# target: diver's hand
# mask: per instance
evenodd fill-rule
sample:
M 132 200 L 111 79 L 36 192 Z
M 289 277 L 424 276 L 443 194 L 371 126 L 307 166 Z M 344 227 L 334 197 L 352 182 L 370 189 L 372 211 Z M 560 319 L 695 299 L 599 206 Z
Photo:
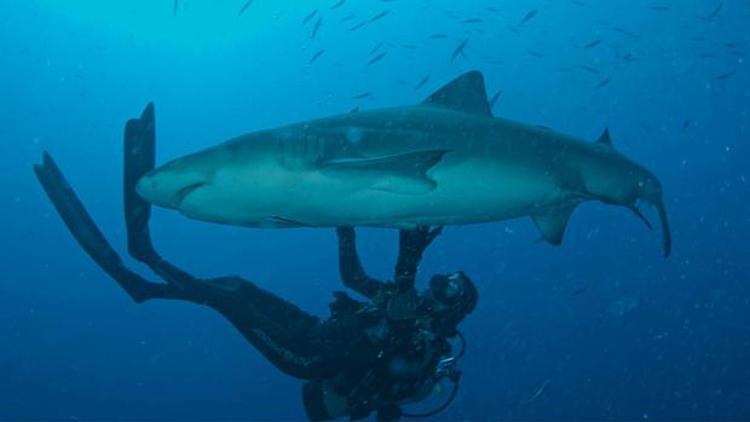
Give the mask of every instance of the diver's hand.
M 443 229 L 443 226 L 430 227 L 431 226 L 418 226 L 416 229 L 400 231 L 400 241 L 401 247 L 413 253 L 422 254 L 429 246 L 441 233 Z
M 355 240 L 355 229 L 351 226 L 336 227 L 336 232 L 340 243 L 353 243 Z

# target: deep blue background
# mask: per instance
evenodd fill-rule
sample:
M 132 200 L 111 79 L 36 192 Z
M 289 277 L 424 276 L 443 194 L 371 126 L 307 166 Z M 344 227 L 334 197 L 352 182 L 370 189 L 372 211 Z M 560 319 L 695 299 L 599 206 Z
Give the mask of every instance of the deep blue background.
M 239 18 L 240 0 L 183 0 L 175 17 L 171 0 L 0 0 L 0 203 L 2 275 L 0 279 L 0 419 L 142 418 L 157 419 L 302 419 L 299 383 L 276 371 L 214 312 L 188 304 L 157 302 L 137 306 L 80 251 L 39 188 L 30 168 L 45 149 L 52 152 L 112 243 L 122 250 L 121 137 L 123 124 L 150 100 L 156 101 L 159 160 L 173 158 L 240 133 L 347 111 L 356 105 L 367 108 L 415 103 L 441 84 L 471 68 L 484 71 L 489 91 L 504 90 L 494 112 L 504 117 L 549 126 L 592 141 L 609 125 L 617 149 L 653 170 L 663 181 L 674 232 L 674 254 L 664 261 L 657 232 L 649 232 L 626 210 L 594 204 L 582 205 L 572 218 L 564 244 L 559 249 L 534 241 L 539 237 L 529 219 L 448 229 L 426 256 L 420 281 L 434 272 L 464 269 L 481 288 L 480 306 L 464 325 L 469 347 L 461 393 L 443 419 L 750 419 L 750 247 L 749 113 L 750 77 L 745 55 L 749 50 L 750 1 L 727 0 L 713 21 L 702 20 L 722 1 L 474 0 L 349 0 L 341 9 L 329 10 L 336 0 L 258 0 Z M 332 290 L 339 288 L 333 230 L 249 230 L 194 222 L 169 212 L 156 211 L 153 230 L 161 252 L 198 275 L 240 274 L 324 317 Z M 371 274 L 388 277 L 395 255 L 395 232 L 363 229 L 360 248 Z M 316 7 L 324 18 L 317 38 L 310 40 L 313 21 L 303 28 L 301 20 Z M 390 15 L 353 33 L 348 28 L 388 8 Z M 367 67 L 368 52 L 383 40 L 383 61 Z M 449 59 L 454 47 L 467 37 L 466 58 Z M 517 32 L 510 30 L 533 8 L 539 13 Z M 413 87 L 427 74 L 431 81 L 419 91 Z M 372 99 L 353 100 L 354 94 L 372 91 Z M 327 50 L 313 65 L 307 63 L 318 49 Z M 465 18 L 482 18 L 482 23 L 463 24 Z M 581 47 L 599 38 L 603 43 L 593 48 Z M 736 72 L 724 81 L 716 76 Z

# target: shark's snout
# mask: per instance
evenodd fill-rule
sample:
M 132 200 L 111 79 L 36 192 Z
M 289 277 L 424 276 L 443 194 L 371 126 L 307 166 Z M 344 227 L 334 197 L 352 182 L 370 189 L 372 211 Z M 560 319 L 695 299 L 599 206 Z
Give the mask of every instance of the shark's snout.
M 207 181 L 202 175 L 170 171 L 168 169 L 160 170 L 158 169 L 147 174 L 140 179 L 136 186 L 136 192 L 144 199 L 150 203 L 157 206 L 174 209 L 179 209 L 183 201 L 191 194 L 205 185 Z

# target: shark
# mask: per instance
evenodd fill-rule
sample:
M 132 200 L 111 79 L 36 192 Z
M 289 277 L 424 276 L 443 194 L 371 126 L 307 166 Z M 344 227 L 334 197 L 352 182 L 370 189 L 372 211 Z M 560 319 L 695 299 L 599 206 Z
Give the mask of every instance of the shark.
M 419 226 L 462 225 L 531 217 L 548 244 L 560 245 L 569 219 L 578 205 L 589 200 L 629 208 L 651 228 L 638 206 L 644 203 L 654 206 L 659 216 L 665 257 L 671 252 L 671 234 L 660 181 L 648 169 L 615 150 L 608 129 L 593 143 L 546 128 L 492 116 L 481 71 L 469 71 L 452 80 L 417 105 L 353 112 L 249 133 L 169 162 L 144 175 L 137 183 L 137 194 L 154 205 L 176 210 L 192 219 L 232 225 L 265 228 L 365 226 L 407 229 Z

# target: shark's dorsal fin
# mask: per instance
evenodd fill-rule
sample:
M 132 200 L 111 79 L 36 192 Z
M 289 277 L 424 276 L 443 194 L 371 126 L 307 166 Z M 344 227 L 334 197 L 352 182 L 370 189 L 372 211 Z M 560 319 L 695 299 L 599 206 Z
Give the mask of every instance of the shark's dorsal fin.
M 459 111 L 487 116 L 492 116 L 486 93 L 483 75 L 478 71 L 470 71 L 461 75 L 436 91 L 425 100 L 424 99 L 423 104 L 441 107 Z
M 537 227 L 540 231 L 547 242 L 555 246 L 561 244 L 566 226 L 570 217 L 575 209 L 575 205 L 559 209 L 547 213 L 534 215 L 532 217 Z
M 614 147 L 613 146 L 608 128 L 605 128 L 603 132 L 600 136 L 597 141 L 597 144 L 601 144 L 606 145 L 610 147 Z

